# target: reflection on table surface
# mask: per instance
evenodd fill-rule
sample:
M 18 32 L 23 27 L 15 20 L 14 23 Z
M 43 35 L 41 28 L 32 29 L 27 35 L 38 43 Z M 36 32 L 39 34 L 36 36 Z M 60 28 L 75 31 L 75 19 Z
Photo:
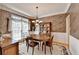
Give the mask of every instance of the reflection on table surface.
M 7 34 L 2 36 L 1 38 L 0 36 L 0 46 L 4 47 L 8 45 L 13 44 L 17 42 L 23 41 L 24 39 L 30 36 L 34 38 L 35 39 L 42 41 L 45 41 L 49 39 L 49 36 L 45 34 L 39 34 L 31 33 L 29 34 L 29 33 L 24 36 L 21 36 L 21 37 L 17 35 L 18 36 L 14 35 L 11 35 Z

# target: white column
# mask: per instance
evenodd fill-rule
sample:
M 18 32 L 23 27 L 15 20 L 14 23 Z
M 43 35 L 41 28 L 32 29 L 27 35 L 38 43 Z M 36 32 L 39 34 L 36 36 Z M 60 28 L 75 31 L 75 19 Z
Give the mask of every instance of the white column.
M 69 48 L 70 42 L 69 43 L 70 39 L 69 37 L 70 35 L 70 15 L 68 15 L 66 19 L 66 31 L 68 44 L 68 48 Z

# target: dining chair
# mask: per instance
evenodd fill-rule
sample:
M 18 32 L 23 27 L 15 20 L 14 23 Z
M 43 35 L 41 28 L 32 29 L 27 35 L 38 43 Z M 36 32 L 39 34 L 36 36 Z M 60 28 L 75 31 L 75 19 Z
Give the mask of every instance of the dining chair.
M 38 44 L 38 51 L 39 49 L 39 43 L 32 38 L 33 37 L 28 37 L 26 40 L 27 51 L 28 53 L 29 47 L 32 47 L 32 56 L 34 53 L 34 49 Z
M 49 40 L 47 41 L 46 42 L 46 47 L 47 45 L 50 49 L 50 53 L 52 54 L 53 44 L 52 45 L 53 41 L 53 37 L 55 36 L 51 36 Z M 43 41 L 42 46 L 42 52 L 43 50 L 43 46 L 45 45 Z

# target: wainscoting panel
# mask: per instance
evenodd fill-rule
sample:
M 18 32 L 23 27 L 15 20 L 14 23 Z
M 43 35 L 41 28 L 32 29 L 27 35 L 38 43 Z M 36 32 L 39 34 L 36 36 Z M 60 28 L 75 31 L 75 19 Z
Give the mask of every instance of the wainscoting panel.
M 79 40 L 74 37 L 70 35 L 70 51 L 72 54 L 73 55 L 79 55 Z
M 66 33 L 58 32 L 52 32 L 52 35 L 54 35 L 54 40 L 64 43 L 67 43 L 68 42 L 67 38 L 67 34 Z

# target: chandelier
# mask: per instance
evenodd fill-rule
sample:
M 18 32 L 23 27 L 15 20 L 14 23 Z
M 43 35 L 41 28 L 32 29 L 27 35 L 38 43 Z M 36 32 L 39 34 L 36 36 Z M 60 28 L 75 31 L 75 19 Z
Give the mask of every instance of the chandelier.
M 38 16 L 38 6 L 36 6 L 36 20 L 34 21 L 33 19 L 32 23 L 36 23 L 34 24 L 37 25 L 43 21 L 37 20 L 39 19 Z

